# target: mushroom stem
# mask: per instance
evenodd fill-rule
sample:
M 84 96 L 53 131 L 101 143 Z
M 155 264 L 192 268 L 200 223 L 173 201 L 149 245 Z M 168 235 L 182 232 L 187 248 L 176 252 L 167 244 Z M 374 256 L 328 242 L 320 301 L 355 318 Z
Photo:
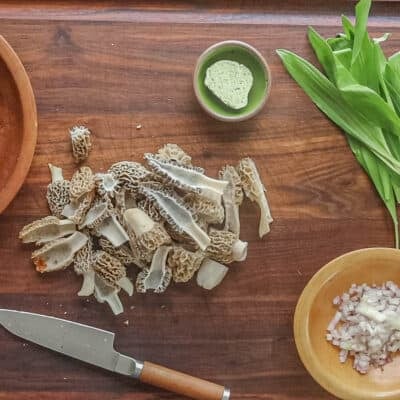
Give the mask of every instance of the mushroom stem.
M 51 175 L 51 182 L 53 183 L 56 181 L 60 181 L 64 180 L 62 170 L 60 167 L 55 166 L 50 163 L 48 165 Z
M 232 247 L 232 256 L 235 262 L 236 261 L 242 261 L 246 259 L 247 255 L 247 253 L 248 243 L 240 240 L 239 239 L 234 242 L 234 243 Z
M 83 280 L 81 288 L 79 292 L 78 291 L 78 296 L 83 297 L 92 295 L 94 291 L 94 287 L 95 285 L 94 280 L 95 274 L 94 270 L 91 270 L 87 272 L 82 274 L 83 278 Z

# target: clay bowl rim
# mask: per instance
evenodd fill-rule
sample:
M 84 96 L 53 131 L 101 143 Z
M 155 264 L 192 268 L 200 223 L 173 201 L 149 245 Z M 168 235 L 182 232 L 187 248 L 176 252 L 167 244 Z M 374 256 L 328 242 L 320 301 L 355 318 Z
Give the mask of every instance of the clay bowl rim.
M 198 58 L 194 69 L 192 82 L 196 98 L 202 109 L 209 115 L 217 120 L 225 122 L 239 122 L 247 120 L 255 116 L 263 109 L 270 94 L 271 88 L 271 70 L 266 60 L 260 52 L 254 47 L 246 42 L 238 40 L 225 40 L 213 44 L 204 50 Z M 236 46 L 244 48 L 255 57 L 263 68 L 268 81 L 262 101 L 252 110 L 246 114 L 235 116 L 228 116 L 222 115 L 208 107 L 204 102 L 198 86 L 198 76 L 201 68 L 208 55 L 219 48 L 228 46 Z
M 22 141 L 14 170 L 9 177 L 4 187 L 0 189 L 0 214 L 4 211 L 14 198 L 21 187 L 27 175 L 32 162 L 33 157 L 37 141 L 37 115 L 36 104 L 34 95 L 30 80 L 22 63 L 18 56 L 4 37 L 0 34 L 0 57 L 7 67 L 8 70 L 15 83 L 19 97 L 21 107 L 23 123 L 22 136 Z
M 296 306 L 293 323 L 294 335 L 296 347 L 300 358 L 303 364 L 314 380 L 326 390 L 339 398 L 347 400 L 368 400 L 365 396 L 365 391 L 360 391 L 358 386 L 353 387 L 344 385 L 336 376 L 329 373 L 326 369 L 322 368 L 320 359 L 313 350 L 309 329 L 309 315 L 313 304 L 317 296 L 325 286 L 325 284 L 336 277 L 345 269 L 351 268 L 351 265 L 341 262 L 346 258 L 350 258 L 361 253 L 369 253 L 377 258 L 381 254 L 385 253 L 385 257 L 396 258 L 400 260 L 400 250 L 392 248 L 375 247 L 360 249 L 346 253 L 332 260 L 326 264 L 313 275 L 303 290 L 300 296 Z M 367 397 L 370 399 L 395 400 L 399 398 L 399 391 L 391 392 L 386 391 L 379 396 L 371 397 Z

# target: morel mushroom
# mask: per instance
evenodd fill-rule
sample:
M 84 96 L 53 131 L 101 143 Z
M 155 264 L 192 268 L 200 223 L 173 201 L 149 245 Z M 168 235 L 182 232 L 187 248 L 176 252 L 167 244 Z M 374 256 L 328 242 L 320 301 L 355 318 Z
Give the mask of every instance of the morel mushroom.
M 161 224 L 154 222 L 145 212 L 138 208 L 134 208 L 132 209 L 128 209 L 124 214 L 124 221 L 130 235 L 131 247 L 137 251 L 140 259 L 150 262 L 156 249 L 163 245 L 168 244 L 172 241 L 170 237 Z
M 197 243 L 201 250 L 205 250 L 210 243 L 210 240 L 208 236 L 199 226 L 195 221 L 189 210 L 183 205 L 183 201 L 176 195 L 172 195 L 170 192 L 161 190 L 149 184 L 141 184 L 141 192 L 149 199 L 152 200 L 157 207 L 160 213 L 164 218 L 173 228 L 173 229 L 179 233 L 185 232 L 187 234 Z
M 192 252 L 185 249 L 181 247 L 173 247 L 168 256 L 167 265 L 172 269 L 172 275 L 174 282 L 188 282 L 199 268 L 204 258 L 204 253 L 200 251 Z
M 89 129 L 84 126 L 75 126 L 70 129 L 70 134 L 72 145 L 72 151 L 74 159 L 78 163 L 87 159 L 92 146 L 91 141 L 91 133 Z
M 190 156 L 181 148 L 177 145 L 168 143 L 161 148 L 157 151 L 157 158 L 162 160 L 175 162 L 182 165 L 187 166 L 192 166 L 192 160 Z
M 75 253 L 79 251 L 86 244 L 88 237 L 84 234 L 80 232 L 76 232 L 67 238 L 57 239 L 46 244 L 42 247 L 32 253 L 32 259 L 38 272 L 50 272 L 60 270 L 65 268 L 72 263 Z
M 196 216 L 200 219 L 204 220 L 204 222 L 212 224 L 221 224 L 224 219 L 224 209 L 222 205 L 207 198 L 199 195 L 195 193 L 190 193 L 183 197 L 185 206 Z
M 74 271 L 79 275 L 83 277 L 82 285 L 80 291 L 78 292 L 78 296 L 91 296 L 94 292 L 94 286 L 95 272 L 93 268 L 93 259 L 94 255 L 93 242 L 92 238 L 88 234 L 88 239 L 86 244 L 75 254 L 74 261 Z
M 226 165 L 219 172 L 219 177 L 223 180 L 229 182 L 223 194 L 223 203 L 225 211 L 225 220 L 224 229 L 233 233 L 239 236 L 240 232 L 239 206 L 243 203 L 243 190 L 241 184 L 241 180 L 236 170 L 233 166 Z
M 206 252 L 209 258 L 222 263 L 227 264 L 231 263 L 235 261 L 243 261 L 247 256 L 247 251 L 248 243 L 242 241 L 238 239 L 236 235 L 231 232 L 211 229 L 209 235 L 211 242 L 209 246 L 207 247 Z
M 144 293 L 148 290 L 152 290 L 156 293 L 160 293 L 165 291 L 169 284 L 171 280 L 172 274 L 171 269 L 167 266 L 166 261 L 171 247 L 161 246 L 155 251 L 150 268 L 145 268 L 138 274 L 136 282 L 136 290 L 140 293 Z
M 115 247 L 107 238 L 102 237 L 98 239 L 98 243 L 102 250 L 106 251 L 108 253 L 112 256 L 116 258 L 124 265 L 135 264 L 137 265 L 138 260 L 134 256 L 132 252 L 128 246 L 123 244 L 123 245 L 119 247 Z M 143 267 L 143 265 L 138 265 L 139 267 Z
M 106 252 L 102 250 L 97 250 L 94 255 L 94 262 L 93 267 L 96 272 L 108 286 L 114 287 L 116 289 L 122 288 L 131 297 L 133 293 L 133 287 L 132 283 L 126 276 L 126 269 L 120 261 Z
M 59 238 L 64 237 L 75 232 L 76 228 L 75 224 L 69 220 L 61 220 L 54 216 L 49 216 L 33 222 L 27 225 L 20 231 L 19 236 L 23 243 L 32 243 L 34 242 L 39 245 Z
M 144 156 L 149 165 L 155 172 L 163 177 L 167 183 L 171 184 L 182 190 L 192 191 L 219 203 L 221 202 L 221 197 L 225 188 L 229 184 L 227 182 L 210 178 L 205 175 L 194 167 L 189 167 L 158 159 L 157 157 L 148 153 Z
M 61 217 L 64 208 L 70 201 L 69 193 L 70 191 L 70 182 L 64 179 L 62 172 L 62 169 L 51 164 L 48 164 L 51 174 L 51 183 L 47 187 L 47 191 L 46 196 L 49 208 L 52 214 L 53 215 L 59 218 Z
M 70 197 L 71 201 L 78 201 L 84 195 L 91 192 L 95 189 L 95 177 L 90 167 L 84 166 L 74 173 L 71 179 L 70 186 Z
M 260 208 L 261 212 L 259 227 L 259 236 L 261 238 L 270 231 L 269 225 L 273 220 L 271 216 L 269 205 L 265 194 L 266 190 L 261 181 L 258 171 L 254 162 L 251 158 L 244 158 L 239 163 L 237 170 L 240 177 L 243 188 L 246 195 L 251 201 L 255 201 Z

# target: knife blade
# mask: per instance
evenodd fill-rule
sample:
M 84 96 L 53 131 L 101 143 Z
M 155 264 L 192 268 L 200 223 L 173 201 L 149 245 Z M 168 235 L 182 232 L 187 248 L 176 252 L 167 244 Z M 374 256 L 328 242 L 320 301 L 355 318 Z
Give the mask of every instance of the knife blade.
M 79 323 L 40 314 L 4 309 L 0 309 L 0 324 L 12 334 L 54 351 L 119 374 L 130 376 L 155 386 L 199 400 L 229 400 L 231 391 L 225 387 L 148 362 L 143 362 L 117 352 L 114 348 L 114 333 Z

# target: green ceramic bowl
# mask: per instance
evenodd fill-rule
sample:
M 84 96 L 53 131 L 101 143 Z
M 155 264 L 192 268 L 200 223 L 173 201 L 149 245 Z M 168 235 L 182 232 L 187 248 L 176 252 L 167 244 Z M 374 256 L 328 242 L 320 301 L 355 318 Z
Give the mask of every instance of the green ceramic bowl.
M 271 83 L 271 74 L 267 63 L 260 53 L 253 47 L 245 42 L 230 40 L 214 44 L 203 52 L 197 61 L 194 73 L 193 83 L 195 94 L 202 108 L 211 116 L 219 120 L 231 122 L 242 121 L 250 118 L 257 114 L 263 107 L 269 95 Z M 218 60 L 230 60 L 238 62 L 246 66 L 252 72 L 254 80 L 253 85 L 249 93 L 247 106 L 239 110 L 235 110 L 228 107 L 224 104 L 205 86 L 204 82 L 207 68 Z

